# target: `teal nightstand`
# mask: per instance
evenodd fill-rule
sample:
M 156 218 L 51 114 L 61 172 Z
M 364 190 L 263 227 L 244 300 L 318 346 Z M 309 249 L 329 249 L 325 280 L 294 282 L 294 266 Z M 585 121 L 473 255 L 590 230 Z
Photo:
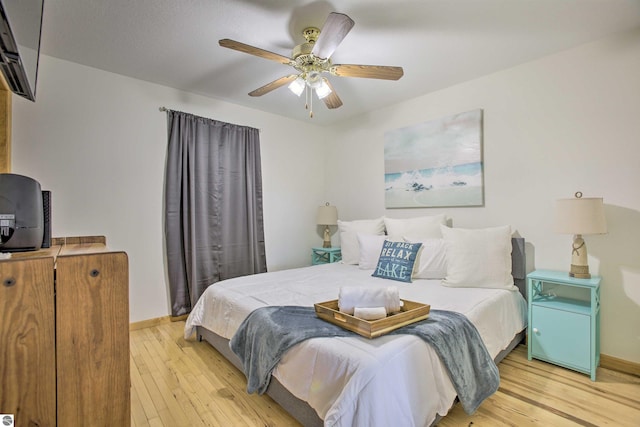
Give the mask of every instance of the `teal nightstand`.
M 594 276 L 589 279 L 571 278 L 567 272 L 544 270 L 537 270 L 527 275 L 528 323 L 528 359 L 536 358 L 590 375 L 592 381 L 596 381 L 596 369 L 600 361 L 600 277 Z
M 324 264 L 329 263 L 337 262 L 341 260 L 341 250 L 339 247 L 331 248 L 317 247 L 312 249 L 312 265 Z

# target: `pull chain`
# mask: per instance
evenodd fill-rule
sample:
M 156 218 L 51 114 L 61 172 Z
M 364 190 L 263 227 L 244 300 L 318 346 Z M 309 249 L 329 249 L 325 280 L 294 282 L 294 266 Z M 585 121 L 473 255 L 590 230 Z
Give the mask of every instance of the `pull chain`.
M 309 86 L 305 84 L 305 109 L 309 110 L 309 117 L 313 119 L 313 108 L 312 104 L 313 102 L 313 93 Z
M 305 109 L 308 110 L 309 108 L 309 89 L 307 85 L 305 83 Z
M 306 88 L 306 96 L 309 109 L 309 117 L 313 119 L 313 92 L 311 88 L 307 85 Z

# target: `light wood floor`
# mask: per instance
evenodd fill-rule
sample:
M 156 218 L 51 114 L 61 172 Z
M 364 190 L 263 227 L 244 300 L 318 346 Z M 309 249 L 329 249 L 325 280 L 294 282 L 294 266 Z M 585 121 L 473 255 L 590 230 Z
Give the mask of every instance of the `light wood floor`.
M 132 426 L 299 426 L 297 422 L 267 396 L 247 395 L 244 375 L 226 360 L 207 343 L 182 339 L 184 321 L 131 331 Z M 591 382 L 587 376 L 538 361 L 527 361 L 526 347 L 520 346 L 500 363 L 501 385 L 497 393 L 485 401 L 473 416 L 466 415 L 459 404 L 440 422 L 440 426 L 474 426 L 640 426 L 640 378 L 599 368 L 597 382 Z

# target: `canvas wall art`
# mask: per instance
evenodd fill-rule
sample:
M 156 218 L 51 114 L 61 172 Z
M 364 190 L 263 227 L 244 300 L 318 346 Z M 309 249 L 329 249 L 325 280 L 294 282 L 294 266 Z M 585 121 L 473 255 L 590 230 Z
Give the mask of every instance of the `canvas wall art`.
M 456 114 L 420 124 L 385 132 L 384 139 L 385 183 L 385 200 L 386 208 L 391 208 L 484 206 L 483 160 L 482 151 L 482 109 Z

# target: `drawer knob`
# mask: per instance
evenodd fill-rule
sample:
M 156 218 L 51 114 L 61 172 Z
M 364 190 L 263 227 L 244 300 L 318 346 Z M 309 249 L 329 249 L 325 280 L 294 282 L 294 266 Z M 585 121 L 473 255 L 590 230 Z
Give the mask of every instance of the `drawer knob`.
M 533 328 L 533 332 L 536 334 L 540 333 L 539 332 L 538 328 Z

